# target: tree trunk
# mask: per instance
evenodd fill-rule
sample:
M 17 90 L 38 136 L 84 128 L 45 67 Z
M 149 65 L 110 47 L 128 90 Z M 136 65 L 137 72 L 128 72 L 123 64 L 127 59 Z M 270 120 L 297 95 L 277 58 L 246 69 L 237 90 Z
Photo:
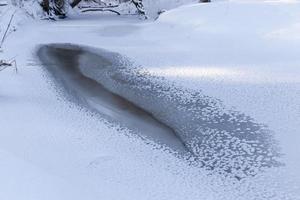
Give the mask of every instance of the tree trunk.
M 132 0 L 132 2 L 136 7 L 138 11 L 138 13 L 142 15 L 146 15 L 146 13 L 143 5 L 142 0 Z
M 43 0 L 40 5 L 41 5 L 42 8 L 44 12 L 47 12 L 45 13 L 50 14 L 50 7 L 49 0 Z
M 45 12 L 50 16 L 53 15 L 57 16 L 61 18 L 64 18 L 66 14 L 66 0 L 43 0 L 41 4 L 40 4 L 44 11 Z
M 72 8 L 76 7 L 81 1 L 82 0 L 75 0 L 70 4 Z

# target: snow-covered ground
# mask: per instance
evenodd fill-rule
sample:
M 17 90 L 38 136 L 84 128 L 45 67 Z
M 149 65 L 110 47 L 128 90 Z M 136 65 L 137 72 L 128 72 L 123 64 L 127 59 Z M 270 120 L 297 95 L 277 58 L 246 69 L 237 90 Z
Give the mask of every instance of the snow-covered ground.
M 0 72 L 0 199 L 214 199 L 300 199 L 300 150 L 298 146 L 300 123 L 300 72 L 299 67 L 300 25 L 300 4 L 292 1 L 242 2 L 233 1 L 207 4 L 185 6 L 165 13 L 155 22 L 149 21 L 144 22 L 132 17 L 95 14 L 76 15 L 66 20 L 56 22 L 25 20 L 17 27 L 17 31 L 9 35 L 0 54 L 0 59 L 15 57 L 18 63 L 18 75 L 11 68 Z M 225 110 L 234 110 L 251 117 L 256 123 L 266 125 L 273 134 L 281 149 L 283 166 L 271 168 L 252 177 L 248 177 L 239 181 L 223 177 L 191 165 L 150 140 L 141 139 L 128 129 L 115 124 L 83 107 L 67 100 L 62 94 L 62 90 L 56 86 L 35 55 L 37 46 L 50 43 L 70 43 L 104 49 L 125 55 L 141 67 L 141 71 L 162 79 L 158 79 L 160 84 L 180 89 L 186 95 L 194 91 L 220 101 Z M 0 14 L 10 15 L 0 9 Z

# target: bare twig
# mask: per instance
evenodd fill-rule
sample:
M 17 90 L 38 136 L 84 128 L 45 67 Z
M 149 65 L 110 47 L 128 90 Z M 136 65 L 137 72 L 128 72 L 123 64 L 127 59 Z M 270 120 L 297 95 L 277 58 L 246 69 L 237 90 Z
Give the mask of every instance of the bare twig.
M 84 12 L 97 11 L 104 11 L 102 12 L 107 11 L 112 12 L 117 14 L 118 15 L 122 15 L 120 13 L 114 10 L 110 9 L 95 8 L 91 8 L 89 9 L 85 9 L 80 12 Z
M 4 42 L 10 27 L 13 19 L 15 15 L 16 11 L 12 14 L 12 15 L 8 24 L 5 32 L 2 38 L 0 45 L 0 50 Z
M 80 9 L 105 9 L 112 8 L 116 8 L 119 6 L 117 5 L 113 5 L 109 6 L 80 6 Z
M 18 73 L 17 63 L 15 59 L 14 58 L 9 61 L 1 60 L 0 61 L 0 71 L 2 71 L 7 68 L 9 67 L 13 67 L 15 68 L 15 72 Z

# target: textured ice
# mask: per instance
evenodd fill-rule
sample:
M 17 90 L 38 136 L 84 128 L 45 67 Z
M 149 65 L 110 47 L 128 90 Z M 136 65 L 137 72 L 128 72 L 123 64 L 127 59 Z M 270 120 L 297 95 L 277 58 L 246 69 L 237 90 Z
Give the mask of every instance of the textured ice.
M 148 112 L 161 122 L 174 130 L 177 136 L 192 154 L 192 158 L 204 168 L 235 177 L 239 179 L 249 175 L 254 175 L 265 168 L 280 166 L 280 153 L 278 145 L 273 137 L 272 132 L 267 126 L 256 121 L 252 118 L 236 110 L 227 109 L 221 100 L 210 97 L 199 91 L 196 92 L 182 89 L 169 84 L 162 79 L 152 76 L 144 70 L 140 70 L 138 66 L 134 67 L 130 60 L 118 54 L 99 49 L 94 49 L 67 44 L 55 44 L 42 47 L 43 48 L 48 48 L 50 57 L 59 60 L 59 56 L 63 57 L 62 53 L 76 52 L 75 57 L 76 63 L 83 75 L 96 81 L 110 91 L 122 97 Z M 52 52 L 59 50 L 60 55 Z

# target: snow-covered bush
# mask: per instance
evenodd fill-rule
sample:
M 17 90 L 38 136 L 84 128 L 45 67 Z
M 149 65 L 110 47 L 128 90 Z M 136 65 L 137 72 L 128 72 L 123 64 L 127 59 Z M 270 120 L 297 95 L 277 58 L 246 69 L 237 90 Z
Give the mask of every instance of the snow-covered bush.
M 163 11 L 175 8 L 182 5 L 192 3 L 196 3 L 200 1 L 198 0 L 103 0 L 101 1 L 102 5 L 109 5 L 114 6 L 118 5 L 118 7 L 116 7 L 112 8 L 121 14 L 138 14 L 136 13 L 144 14 L 144 12 L 150 18 L 157 18 L 158 15 Z M 84 0 L 78 5 L 81 6 L 85 6 L 95 4 L 95 0 Z
M 143 7 L 146 14 L 149 18 L 157 18 L 159 14 L 166 10 L 169 10 L 186 4 L 195 3 L 199 2 L 199 0 L 142 0 Z M 127 0 L 123 0 L 118 9 L 119 12 L 123 14 L 129 14 L 136 13 L 136 9 L 137 10 L 135 6 Z
M 136 14 L 138 13 L 143 15 L 146 14 L 150 18 L 157 18 L 159 14 L 163 11 L 175 8 L 182 5 L 192 3 L 196 3 L 200 0 L 80 0 L 21 0 L 11 0 L 12 4 L 18 7 L 22 7 L 26 12 L 35 17 L 43 15 L 43 10 L 41 6 L 43 4 L 44 11 L 50 15 L 57 15 L 55 14 L 63 15 L 69 10 L 71 6 L 75 7 L 71 4 L 77 1 L 76 6 L 78 3 L 79 7 L 96 6 L 100 7 L 104 6 L 113 6 L 112 10 L 113 9 L 122 14 Z M 54 2 L 58 2 L 58 5 L 59 6 L 55 6 L 57 3 Z M 117 5 L 119 7 L 113 7 Z M 47 4 L 46 6 L 45 1 Z

